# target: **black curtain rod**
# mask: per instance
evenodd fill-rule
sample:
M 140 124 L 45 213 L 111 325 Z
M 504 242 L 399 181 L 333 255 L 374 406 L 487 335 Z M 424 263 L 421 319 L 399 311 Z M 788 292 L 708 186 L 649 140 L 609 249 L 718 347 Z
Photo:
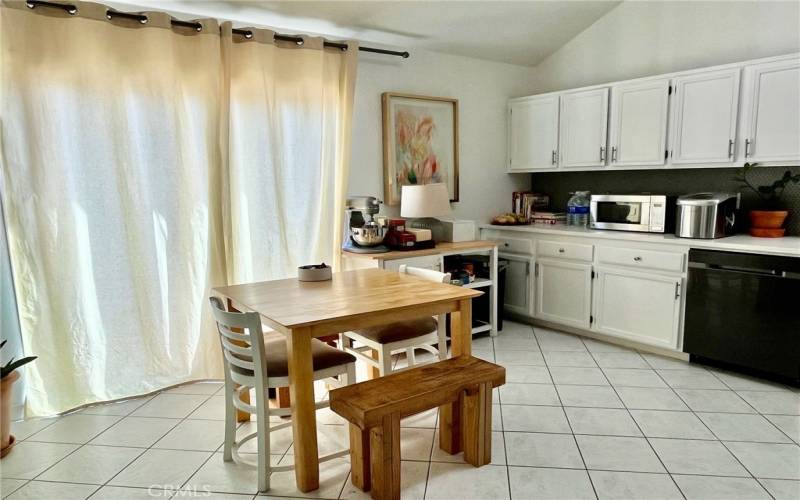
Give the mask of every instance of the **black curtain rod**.
M 33 9 L 39 6 L 44 7 L 57 8 L 63 10 L 71 15 L 77 14 L 78 10 L 76 5 L 70 4 L 65 4 L 40 0 L 27 0 L 26 4 L 28 8 Z M 121 18 L 135 20 L 142 24 L 147 24 L 148 18 L 145 14 L 129 13 L 108 9 L 105 16 L 110 20 L 114 18 Z M 359 51 L 388 55 L 397 56 L 407 59 L 410 55 L 408 51 L 397 51 L 361 46 Z M 176 20 L 172 18 L 171 23 L 174 26 L 190 28 L 194 29 L 199 32 L 202 30 L 202 24 L 198 22 Z M 292 42 L 302 46 L 304 42 L 303 38 L 298 36 L 286 35 L 275 33 L 274 40 Z M 324 47 L 335 48 L 344 51 L 348 50 L 348 44 L 342 43 L 324 41 Z M 248 39 L 253 38 L 253 31 L 244 29 L 232 29 L 234 34 L 243 36 Z

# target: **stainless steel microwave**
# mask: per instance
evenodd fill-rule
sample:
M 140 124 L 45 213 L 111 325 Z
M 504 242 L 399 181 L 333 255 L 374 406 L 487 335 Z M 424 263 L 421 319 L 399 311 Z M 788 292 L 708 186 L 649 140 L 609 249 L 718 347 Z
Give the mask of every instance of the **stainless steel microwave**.
M 636 195 L 625 195 L 603 194 L 601 195 L 592 195 L 590 202 L 590 227 L 596 229 L 605 229 L 642 232 L 665 233 L 669 228 L 674 210 L 670 208 L 671 197 L 663 195 L 652 195 L 648 194 Z

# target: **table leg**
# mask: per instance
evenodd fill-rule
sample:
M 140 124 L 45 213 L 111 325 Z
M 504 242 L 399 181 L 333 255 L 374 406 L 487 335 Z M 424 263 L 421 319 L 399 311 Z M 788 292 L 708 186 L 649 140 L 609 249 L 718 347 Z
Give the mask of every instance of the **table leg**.
M 452 356 L 467 355 L 471 355 L 472 335 L 472 299 L 459 300 L 459 306 L 458 310 L 451 313 L 451 338 Z
M 286 335 L 288 364 L 290 388 L 290 397 L 293 405 L 292 410 L 292 416 L 294 447 L 294 456 L 296 483 L 298 489 L 303 492 L 309 492 L 319 488 L 319 462 L 316 423 L 313 377 L 313 362 L 311 350 L 311 333 L 309 328 L 299 328 L 291 331 Z
M 439 416 L 440 429 L 439 438 L 439 445 L 441 449 L 453 455 L 462 450 L 461 410 L 459 401 L 439 407 Z M 460 300 L 458 310 L 451 313 L 451 342 L 452 356 L 471 355 L 472 332 L 471 299 Z

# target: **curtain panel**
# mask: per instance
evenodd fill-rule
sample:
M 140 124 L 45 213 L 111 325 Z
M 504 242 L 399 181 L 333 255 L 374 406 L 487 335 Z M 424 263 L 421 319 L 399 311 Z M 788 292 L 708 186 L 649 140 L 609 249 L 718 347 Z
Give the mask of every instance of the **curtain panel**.
M 0 8 L 2 71 L 2 164 L 3 196 L 24 350 L 40 358 L 26 368 L 28 415 L 48 415 L 96 402 L 135 396 L 183 382 L 221 376 L 219 343 L 207 301 L 212 286 L 292 275 L 297 264 L 334 258 L 337 235 L 329 221 L 341 219 L 346 171 L 345 167 L 355 70 L 354 51 L 331 52 L 311 38 L 301 49 L 283 49 L 266 41 L 267 30 L 254 30 L 256 41 L 234 41 L 229 23 L 220 28 L 214 20 L 199 20 L 203 29 L 172 28 L 168 14 L 147 12 L 147 24 L 115 17 L 108 21 L 104 5 L 77 2 L 77 15 L 13 2 Z

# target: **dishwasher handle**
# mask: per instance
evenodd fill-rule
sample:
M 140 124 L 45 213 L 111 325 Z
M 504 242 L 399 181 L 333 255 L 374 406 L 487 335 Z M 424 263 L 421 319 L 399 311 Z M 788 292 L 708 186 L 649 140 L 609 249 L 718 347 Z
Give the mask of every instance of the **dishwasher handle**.
M 716 264 L 707 264 L 705 263 L 689 262 L 689 268 L 698 269 L 705 269 L 743 274 L 753 275 L 758 276 L 800 279 L 800 274 L 796 273 L 788 273 L 784 271 L 773 269 L 762 269 L 733 266 L 728 266 Z

